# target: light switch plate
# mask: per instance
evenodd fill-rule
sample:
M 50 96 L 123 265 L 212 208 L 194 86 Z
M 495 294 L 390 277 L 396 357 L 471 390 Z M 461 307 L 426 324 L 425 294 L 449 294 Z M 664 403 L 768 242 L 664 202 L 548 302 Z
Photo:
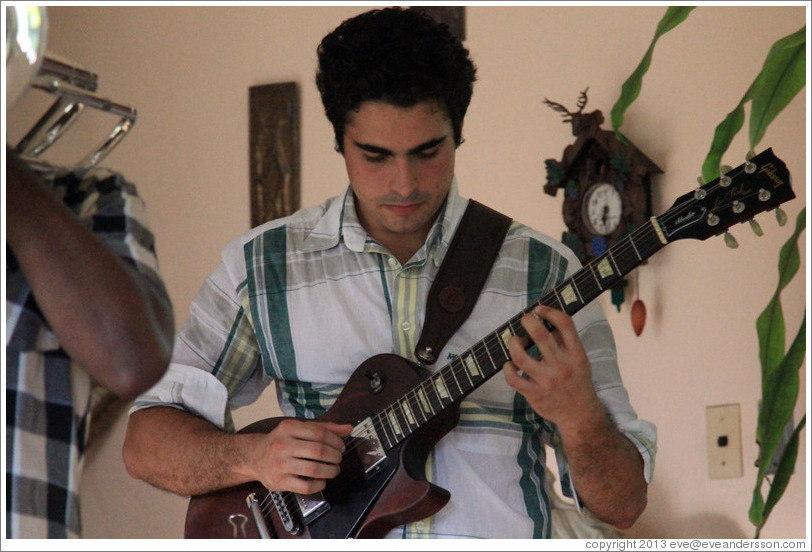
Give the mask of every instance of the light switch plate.
M 724 405 L 706 406 L 707 443 L 709 475 L 711 479 L 743 477 L 741 438 L 740 404 L 729 404 Z

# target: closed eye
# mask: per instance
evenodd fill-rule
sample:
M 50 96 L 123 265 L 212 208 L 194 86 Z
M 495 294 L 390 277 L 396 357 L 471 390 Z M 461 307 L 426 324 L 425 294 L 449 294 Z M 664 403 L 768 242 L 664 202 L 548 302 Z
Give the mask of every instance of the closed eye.
M 364 153 L 363 157 L 367 162 L 374 163 L 382 163 L 388 156 L 385 154 L 374 154 Z
M 417 157 L 421 159 L 431 159 L 437 156 L 440 150 L 439 146 L 428 150 L 420 151 L 416 153 Z

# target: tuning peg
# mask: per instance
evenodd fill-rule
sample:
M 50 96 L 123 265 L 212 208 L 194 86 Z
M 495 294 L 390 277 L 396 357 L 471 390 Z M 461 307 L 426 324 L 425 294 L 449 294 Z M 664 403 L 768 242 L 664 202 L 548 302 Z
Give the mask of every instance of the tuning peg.
M 763 231 L 758 222 L 753 218 L 752 217 L 749 221 L 751 228 L 756 235 L 760 237 L 763 236 Z
M 720 165 L 720 173 L 719 184 L 723 187 L 728 187 L 732 182 L 732 178 L 726 174 L 732 171 L 732 167 L 728 165 Z
M 750 149 L 747 153 L 745 157 L 746 159 L 746 161 L 750 161 L 752 159 L 756 156 L 756 152 L 752 149 Z
M 737 241 L 733 236 L 733 235 L 726 231 L 724 237 L 725 244 L 730 248 L 734 249 L 738 247 L 739 245 Z
M 776 218 L 778 222 L 779 226 L 784 226 L 787 222 L 787 216 L 785 212 L 779 207 L 777 207 L 776 210 Z

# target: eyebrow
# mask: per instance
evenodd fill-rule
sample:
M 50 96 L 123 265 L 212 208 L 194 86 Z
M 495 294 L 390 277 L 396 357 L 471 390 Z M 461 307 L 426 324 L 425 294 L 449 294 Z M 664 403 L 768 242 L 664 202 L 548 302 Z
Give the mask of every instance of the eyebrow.
M 394 152 L 388 149 L 370 144 L 361 143 L 353 141 L 354 145 L 359 148 L 370 153 L 385 155 L 394 155 Z M 423 143 L 407 151 L 409 155 L 418 153 L 435 147 L 444 142 L 446 137 L 436 138 Z

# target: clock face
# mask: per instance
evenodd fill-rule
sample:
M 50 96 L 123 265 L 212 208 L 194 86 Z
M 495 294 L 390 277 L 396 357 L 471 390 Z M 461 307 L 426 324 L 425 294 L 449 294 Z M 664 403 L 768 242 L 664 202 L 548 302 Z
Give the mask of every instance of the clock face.
M 587 227 L 594 235 L 609 235 L 620 225 L 623 207 L 621 195 L 611 183 L 600 183 L 592 186 L 587 190 L 584 199 L 582 216 Z

